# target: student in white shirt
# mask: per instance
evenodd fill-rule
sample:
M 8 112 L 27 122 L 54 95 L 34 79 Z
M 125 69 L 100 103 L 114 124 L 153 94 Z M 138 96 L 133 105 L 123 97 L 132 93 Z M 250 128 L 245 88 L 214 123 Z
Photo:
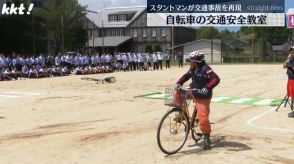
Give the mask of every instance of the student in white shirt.
M 59 56 L 56 56 L 55 59 L 55 66 L 61 66 L 61 60 Z
M 24 77 L 28 78 L 29 76 L 29 69 L 27 65 L 24 65 L 22 68 L 22 77 Z
M 156 54 L 154 52 L 152 56 L 153 62 L 153 70 L 157 70 L 158 68 L 158 59 Z
M 162 69 L 162 60 L 163 58 L 161 53 L 159 52 L 157 53 L 158 65 L 158 70 L 160 66 L 161 71 Z

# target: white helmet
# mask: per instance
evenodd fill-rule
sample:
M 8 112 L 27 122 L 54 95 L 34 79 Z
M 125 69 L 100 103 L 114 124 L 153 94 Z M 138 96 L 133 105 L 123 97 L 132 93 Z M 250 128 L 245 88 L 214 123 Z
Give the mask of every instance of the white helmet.
M 190 54 L 188 59 L 186 60 L 189 61 L 201 63 L 203 60 L 204 62 L 204 54 L 199 51 L 195 51 L 194 53 Z

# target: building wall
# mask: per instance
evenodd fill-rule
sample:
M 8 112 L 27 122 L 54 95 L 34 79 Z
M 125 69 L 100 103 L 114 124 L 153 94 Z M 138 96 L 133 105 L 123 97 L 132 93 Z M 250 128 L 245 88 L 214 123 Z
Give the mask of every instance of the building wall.
M 145 52 L 145 46 L 149 45 L 153 46 L 153 50 L 156 45 L 159 45 L 162 52 L 168 52 L 168 50 L 171 46 L 172 40 L 172 27 L 147 27 L 147 12 L 146 10 L 141 14 L 131 23 L 126 27 L 116 28 L 110 28 L 104 27 L 104 29 L 98 28 L 99 32 L 94 32 L 94 37 L 98 37 L 105 36 L 103 37 L 112 36 L 128 36 L 132 37 L 131 44 L 131 50 L 141 52 Z M 174 27 L 174 37 L 175 45 L 190 42 L 195 40 L 196 34 L 195 29 L 182 27 Z M 88 38 L 91 38 L 93 35 L 93 23 L 88 20 L 84 26 L 88 32 Z M 126 47 L 126 45 L 122 45 L 122 47 Z M 124 31 L 122 32 L 115 32 L 117 31 Z
M 209 63 L 211 63 L 211 44 L 208 42 L 196 42 L 198 43 L 188 44 L 190 45 L 185 45 L 183 49 L 185 57 L 186 59 L 190 53 L 197 50 L 198 51 L 200 51 L 205 54 L 205 60 Z M 214 44 L 213 47 L 213 62 L 214 62 L 218 63 L 222 61 L 221 56 L 221 45 L 217 44 Z

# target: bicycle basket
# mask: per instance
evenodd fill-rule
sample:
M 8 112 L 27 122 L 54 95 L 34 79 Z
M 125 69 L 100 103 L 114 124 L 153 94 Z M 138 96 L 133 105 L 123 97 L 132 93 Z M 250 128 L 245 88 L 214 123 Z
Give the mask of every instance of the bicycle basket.
M 169 88 L 166 88 L 165 91 L 165 102 L 164 104 L 168 106 L 177 107 L 182 108 L 183 103 L 186 98 L 186 94 L 187 95 L 185 91 L 181 90 L 177 91 L 173 89 Z

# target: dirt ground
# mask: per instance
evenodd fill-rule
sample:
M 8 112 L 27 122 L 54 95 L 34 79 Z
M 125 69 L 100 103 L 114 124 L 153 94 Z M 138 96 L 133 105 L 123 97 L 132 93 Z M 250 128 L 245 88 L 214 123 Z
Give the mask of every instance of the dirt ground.
M 175 67 L 169 70 L 142 72 L 123 72 L 101 75 L 91 75 L 85 76 L 99 78 L 111 76 L 116 76 L 117 82 L 112 84 L 97 84 L 93 81 L 82 81 L 80 76 L 0 82 L 0 163 L 6 164 L 13 163 L 41 164 L 46 163 L 50 164 L 73 163 L 147 163 L 184 163 L 240 163 L 294 163 L 294 120 L 286 117 L 290 111 L 289 107 L 280 109 L 277 113 L 272 110 L 276 107 L 266 106 L 253 106 L 213 103 L 211 105 L 211 119 L 213 131 L 211 139 L 213 146 L 211 151 L 205 151 L 189 137 L 187 142 L 180 152 L 174 155 L 168 156 L 161 152 L 157 145 L 156 134 L 158 123 L 169 107 L 163 106 L 163 100 L 154 99 L 134 98 L 136 96 L 156 92 L 163 92 L 165 87 L 172 87 L 180 76 L 188 70 L 187 65 L 184 69 Z M 287 78 L 285 72 L 281 65 L 213 65 L 212 67 L 222 80 L 219 85 L 214 91 L 214 96 L 232 96 L 270 98 L 283 98 L 286 92 L 286 86 Z

